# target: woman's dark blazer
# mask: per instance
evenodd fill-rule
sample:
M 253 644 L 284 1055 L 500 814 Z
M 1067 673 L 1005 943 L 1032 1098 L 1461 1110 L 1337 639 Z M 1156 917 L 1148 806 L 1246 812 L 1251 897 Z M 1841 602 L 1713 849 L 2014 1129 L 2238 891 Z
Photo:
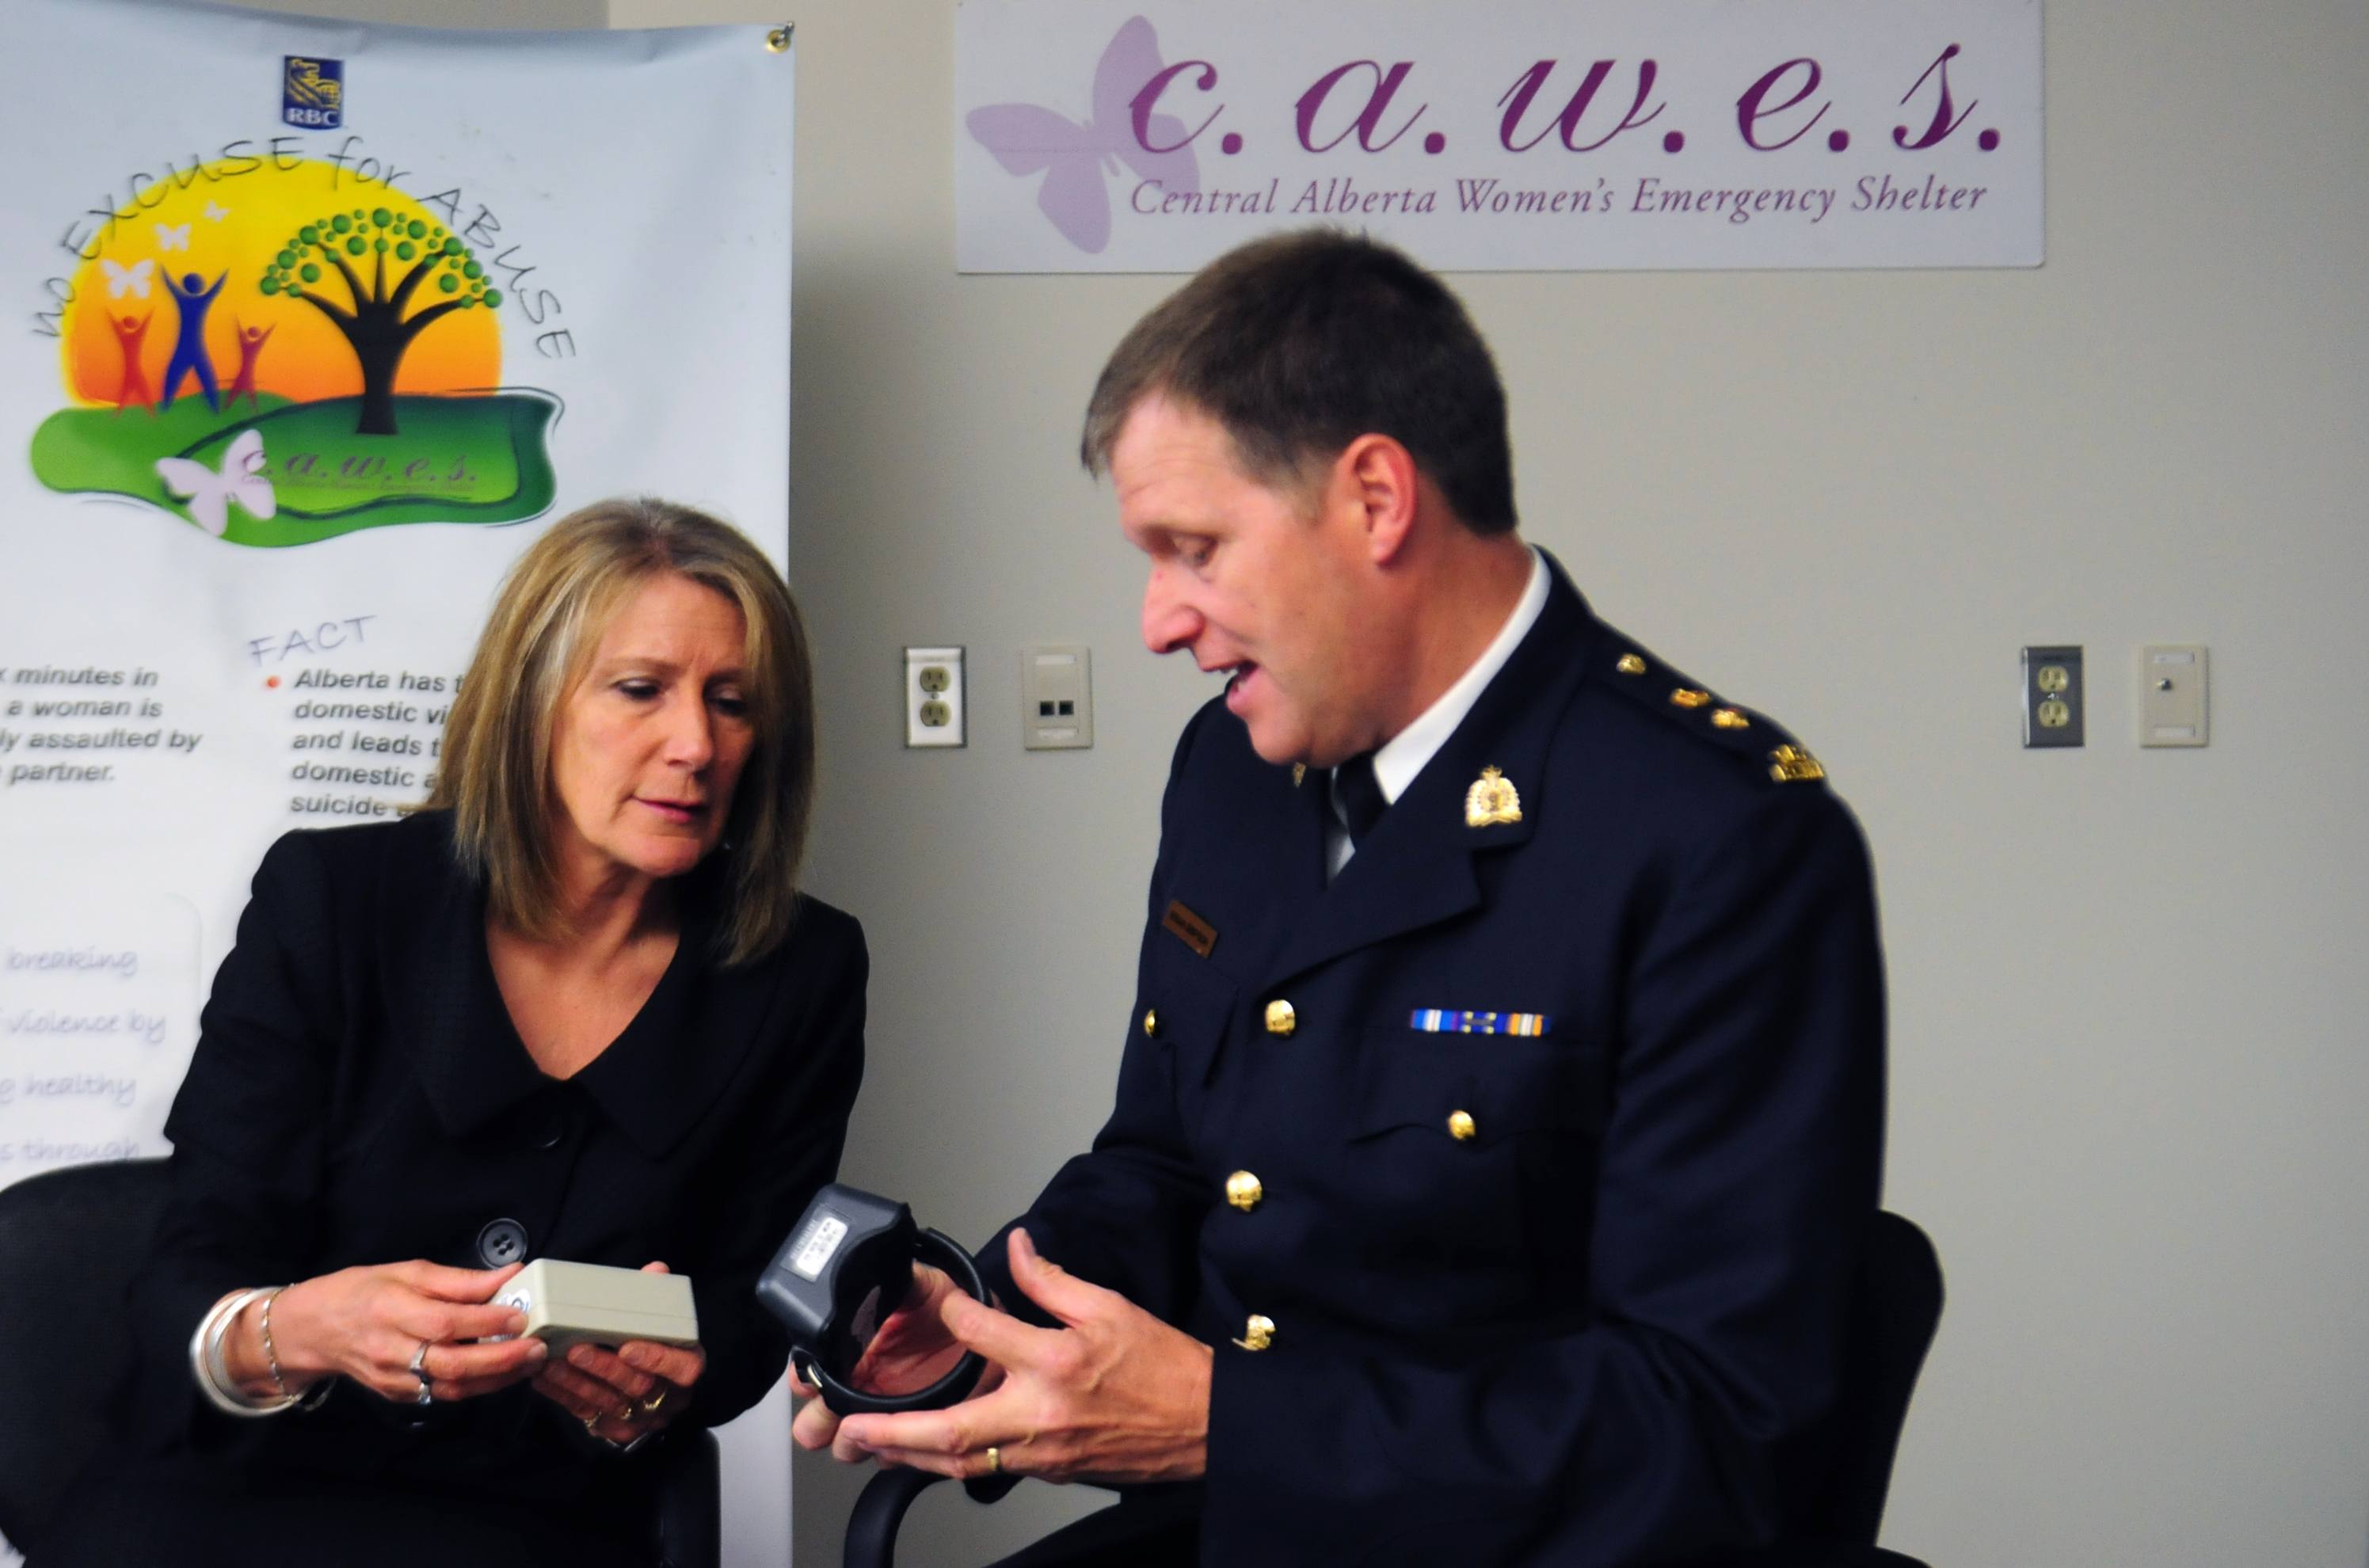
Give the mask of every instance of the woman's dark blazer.
M 783 1373 L 787 1346 L 752 1300 L 753 1278 L 837 1163 L 860 1075 L 867 954 L 853 919 L 806 898 L 788 942 L 766 959 L 726 969 L 714 957 L 719 855 L 684 879 L 678 953 L 638 1015 L 600 1056 L 565 1082 L 543 1075 L 512 1029 L 486 952 L 483 891 L 457 867 L 445 813 L 424 813 L 388 823 L 287 834 L 269 851 L 201 1020 L 200 1039 L 168 1121 L 175 1192 L 134 1295 L 141 1358 L 125 1412 L 148 1456 L 197 1457 L 405 1486 L 479 1492 L 517 1503 L 589 1499 L 624 1478 L 566 1411 L 525 1388 L 421 1411 L 341 1379 L 320 1410 L 258 1420 L 230 1418 L 208 1406 L 191 1380 L 189 1335 L 210 1305 L 228 1290 L 416 1258 L 474 1269 L 519 1255 L 637 1267 L 655 1259 L 692 1278 L 707 1365 L 684 1421 L 721 1424 L 754 1403 Z

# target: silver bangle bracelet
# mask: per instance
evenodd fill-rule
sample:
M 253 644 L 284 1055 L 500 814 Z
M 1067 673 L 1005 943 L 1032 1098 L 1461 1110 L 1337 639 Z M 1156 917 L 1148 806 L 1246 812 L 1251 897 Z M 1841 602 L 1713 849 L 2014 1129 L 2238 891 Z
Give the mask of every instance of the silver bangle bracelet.
M 287 1386 L 277 1355 L 271 1329 L 271 1311 L 277 1299 L 288 1286 L 271 1287 L 264 1296 L 259 1319 L 260 1340 L 265 1352 L 269 1374 L 280 1400 L 292 1403 L 295 1398 Z
M 319 1408 L 330 1393 L 334 1379 L 324 1378 L 302 1394 L 292 1391 L 286 1382 L 278 1358 L 271 1325 L 272 1308 L 278 1297 L 292 1286 L 270 1288 L 263 1301 L 259 1327 L 269 1375 L 281 1401 L 307 1412 Z
M 265 1288 L 252 1288 L 233 1294 L 217 1302 L 200 1323 L 191 1342 L 191 1359 L 198 1387 L 214 1407 L 235 1417 L 253 1418 L 280 1413 L 295 1406 L 298 1402 L 292 1395 L 258 1404 L 242 1398 L 228 1370 L 224 1345 L 229 1328 L 247 1306 L 269 1294 Z

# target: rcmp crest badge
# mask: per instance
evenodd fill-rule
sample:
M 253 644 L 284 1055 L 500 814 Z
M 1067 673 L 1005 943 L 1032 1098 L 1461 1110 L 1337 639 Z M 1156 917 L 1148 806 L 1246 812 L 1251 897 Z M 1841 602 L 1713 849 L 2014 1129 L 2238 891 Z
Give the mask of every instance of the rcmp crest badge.
M 1479 778 L 1469 787 L 1465 806 L 1467 826 L 1474 828 L 1519 823 L 1523 818 L 1516 787 L 1495 766 L 1483 767 Z

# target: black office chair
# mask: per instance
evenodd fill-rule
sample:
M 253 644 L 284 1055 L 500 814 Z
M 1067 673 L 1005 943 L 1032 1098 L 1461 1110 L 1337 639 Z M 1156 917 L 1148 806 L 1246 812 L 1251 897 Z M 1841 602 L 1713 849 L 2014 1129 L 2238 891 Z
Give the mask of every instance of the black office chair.
M 1850 1342 L 1831 1452 L 1836 1455 L 1824 1489 L 1803 1517 L 1805 1528 L 1823 1540 L 1871 1546 L 1877 1539 L 1897 1450 L 1915 1386 L 1945 1305 L 1943 1277 L 1936 1249 L 1919 1227 L 1902 1216 L 1883 1210 L 1878 1214 L 1861 1264 Z M 1866 1561 L 1912 1566 L 1915 1561 L 1891 1552 Z
M 1916 1223 L 1888 1211 L 1878 1214 L 1861 1265 L 1842 1398 L 1835 1419 L 1832 1468 L 1794 1523 L 1799 1538 L 1734 1568 L 1927 1568 L 1920 1561 L 1874 1545 L 1911 1394 L 1940 1321 L 1944 1299 L 1942 1273 L 1935 1248 Z M 895 1538 L 912 1502 L 944 1477 L 910 1469 L 884 1470 L 866 1483 L 851 1516 L 843 1552 L 844 1568 L 894 1568 Z M 992 1503 L 1009 1491 L 1009 1482 L 971 1489 L 979 1501 Z
M 110 1387 L 130 1359 L 131 1333 L 124 1289 L 148 1242 L 168 1191 L 162 1159 L 69 1167 L 27 1178 L 0 1192 L 0 1533 L 18 1543 L 39 1537 L 68 1487 L 108 1437 L 104 1412 L 91 1391 Z
M 15 1543 L 38 1539 L 70 1484 L 109 1437 L 103 1412 L 90 1391 L 112 1385 L 130 1359 L 132 1335 L 125 1297 L 128 1284 L 145 1252 L 169 1190 L 165 1160 L 152 1159 L 74 1166 L 42 1173 L 0 1191 L 0 1533 Z M 657 1480 L 652 1559 L 660 1568 L 715 1568 L 720 1562 L 720 1491 L 715 1441 L 704 1430 L 670 1438 Z

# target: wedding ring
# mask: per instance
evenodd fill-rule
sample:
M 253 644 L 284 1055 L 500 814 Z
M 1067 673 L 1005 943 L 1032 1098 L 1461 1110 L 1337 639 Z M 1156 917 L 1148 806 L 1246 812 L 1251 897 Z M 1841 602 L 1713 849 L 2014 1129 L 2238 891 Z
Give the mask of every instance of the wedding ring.
M 425 1406 L 433 1403 L 431 1384 L 424 1367 L 425 1357 L 433 1341 L 422 1340 L 410 1360 L 408 1369 L 418 1384 L 415 1403 Z
M 985 1451 L 989 1474 L 1001 1474 L 1002 1468 L 1002 1463 L 1000 1447 L 990 1445 Z
M 668 1391 L 664 1386 L 660 1386 L 647 1398 L 640 1402 L 638 1407 L 641 1413 L 647 1415 L 656 1413 L 668 1397 Z

